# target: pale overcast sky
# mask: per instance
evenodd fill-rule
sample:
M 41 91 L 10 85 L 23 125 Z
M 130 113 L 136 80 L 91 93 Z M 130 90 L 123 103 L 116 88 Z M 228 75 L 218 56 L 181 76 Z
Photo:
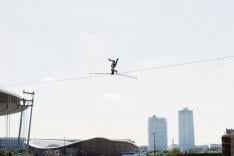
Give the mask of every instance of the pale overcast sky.
M 0 34 L 1 72 L 0 85 L 4 86 L 8 84 L 86 76 L 91 72 L 108 72 L 110 67 L 107 58 L 120 58 L 118 66 L 119 72 L 169 64 L 233 55 L 234 47 L 234 0 L 228 0 L 111 0 L 87 0 L 83 1 L 75 0 L 42 0 L 38 1 L 20 0 L 0 1 Z M 32 129 L 32 138 L 78 138 L 85 139 L 93 137 L 102 137 L 118 139 L 129 138 L 135 141 L 137 145 L 147 145 L 147 118 L 153 115 L 167 118 L 168 128 L 168 140 L 170 144 L 173 137 L 178 143 L 178 110 L 187 107 L 194 110 L 195 144 L 221 143 L 221 136 L 227 128 L 234 128 L 234 124 L 232 120 L 234 97 L 234 59 L 220 61 L 197 64 L 137 73 L 132 73 L 138 80 L 115 76 L 62 82 L 39 85 L 27 85 L 15 87 L 6 87 L 5 89 L 21 94 L 22 90 L 30 88 L 36 92 L 36 100 L 34 109 Z M 17 130 L 13 123 L 18 120 L 12 120 L 12 134 L 17 134 Z

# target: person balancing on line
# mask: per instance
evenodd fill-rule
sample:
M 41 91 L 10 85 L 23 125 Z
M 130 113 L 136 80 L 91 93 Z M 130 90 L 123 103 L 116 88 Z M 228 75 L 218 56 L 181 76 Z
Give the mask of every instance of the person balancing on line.
M 118 71 L 115 69 L 118 62 L 118 59 L 120 58 L 115 59 L 117 60 L 107 59 L 112 62 L 111 67 L 111 75 L 117 74 Z

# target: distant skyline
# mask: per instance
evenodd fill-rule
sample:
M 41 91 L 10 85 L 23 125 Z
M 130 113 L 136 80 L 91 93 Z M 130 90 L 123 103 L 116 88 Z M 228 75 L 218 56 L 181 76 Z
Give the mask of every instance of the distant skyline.
M 25 82 L 50 81 L 75 77 L 88 76 L 92 72 L 109 72 L 110 66 L 109 58 L 120 58 L 117 68 L 120 72 L 151 67 L 161 66 L 218 57 L 233 56 L 234 46 L 234 8 L 234 0 L 194 0 L 190 1 L 182 0 L 175 1 L 171 0 L 160 1 L 121 0 L 117 1 L 99 0 L 76 1 L 72 0 L 64 1 L 60 0 L 20 1 L 0 1 L 0 38 L 1 70 L 0 86 Z M 7 87 L 3 88 L 18 94 L 22 94 L 22 90 L 26 89 L 35 90 L 35 105 L 33 113 L 32 138 L 71 138 L 86 139 L 94 137 L 104 137 L 114 139 L 130 138 L 135 141 L 137 145 L 147 145 L 147 121 L 148 117 L 155 114 L 167 118 L 168 128 L 168 145 L 173 138 L 178 144 L 178 110 L 184 107 L 190 108 L 195 113 L 194 119 L 196 144 L 221 143 L 221 137 L 226 128 L 234 128 L 234 123 L 229 119 L 232 113 L 234 100 L 234 59 L 228 59 L 217 61 L 135 73 L 130 74 L 139 78 L 135 80 L 123 77 L 112 76 L 35 85 L 27 85 Z M 11 135 L 17 134 L 18 127 L 14 123 L 18 122 L 19 113 L 11 118 Z M 0 136 L 4 136 L 4 129 L 0 126 Z M 0 116 L 0 122 L 4 122 L 5 118 Z

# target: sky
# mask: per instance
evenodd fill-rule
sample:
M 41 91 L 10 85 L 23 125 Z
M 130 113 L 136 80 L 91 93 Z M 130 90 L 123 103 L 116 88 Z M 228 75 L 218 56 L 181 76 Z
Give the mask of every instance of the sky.
M 110 68 L 109 58 L 119 58 L 118 71 L 121 72 L 145 68 L 234 55 L 234 41 L 234 1 L 230 0 L 145 0 L 120 0 L 116 1 L 104 0 L 88 0 L 84 1 L 76 0 L 46 0 L 34 1 L 24 0 L 20 1 L 9 0 L 0 2 L 0 44 L 1 64 L 0 69 L 1 73 L 0 84 L 1 88 L 21 95 L 24 89 L 36 91 L 31 137 L 36 138 L 71 138 L 86 139 L 94 137 L 102 137 L 114 139 L 133 139 L 137 145 L 147 145 L 147 119 L 153 115 L 166 118 L 168 127 L 168 143 L 170 144 L 173 138 L 178 144 L 178 110 L 187 107 L 194 111 L 195 143 L 200 144 L 221 143 L 221 137 L 224 133 L 226 128 L 234 128 L 234 124 L 230 118 L 233 113 L 234 92 L 234 59 L 230 59 L 142 72 L 128 73 L 139 78 L 137 80 L 118 76 L 113 76 L 31 85 L 10 86 L 8 85 L 27 82 L 43 82 L 75 77 L 88 76 L 92 72 L 109 72 Z M 11 135 L 17 135 L 18 114 L 12 116 L 11 125 Z M 4 137 L 4 126 L 0 126 L 0 134 Z M 0 120 L 4 123 L 4 116 Z

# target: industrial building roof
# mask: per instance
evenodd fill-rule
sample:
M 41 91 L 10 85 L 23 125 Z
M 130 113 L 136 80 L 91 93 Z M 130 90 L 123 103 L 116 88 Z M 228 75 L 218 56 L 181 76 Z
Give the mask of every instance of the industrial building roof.
M 23 105 L 21 101 L 22 101 L 22 98 L 19 96 L 13 93 L 0 89 L 0 116 L 1 116 L 17 113 L 22 111 L 28 108 L 28 106 L 27 105 Z

